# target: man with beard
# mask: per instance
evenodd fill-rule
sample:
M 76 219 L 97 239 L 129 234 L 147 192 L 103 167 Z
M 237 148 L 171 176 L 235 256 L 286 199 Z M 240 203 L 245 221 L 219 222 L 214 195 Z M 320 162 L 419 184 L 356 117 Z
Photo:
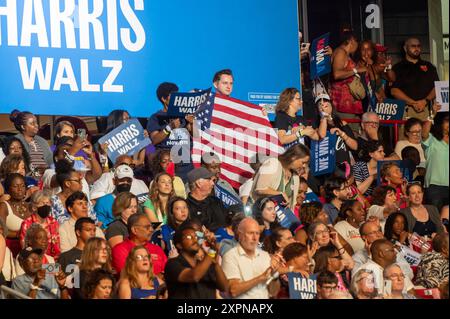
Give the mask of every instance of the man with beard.
M 114 220 L 112 209 L 114 201 L 118 193 L 129 192 L 134 178 L 134 174 L 132 168 L 126 164 L 122 164 L 115 169 L 113 183 L 115 187 L 114 193 L 107 194 L 97 199 L 94 209 L 96 213 L 98 220 L 102 223 L 101 226 L 102 229 L 106 229 Z
M 216 288 L 222 292 L 228 292 L 228 281 L 220 265 L 219 261 L 218 246 L 213 233 L 206 231 L 204 232 L 207 245 L 215 251 L 211 251 L 204 244 L 200 245 L 195 229 L 187 225 L 182 225 L 176 232 L 174 236 L 174 243 L 179 253 L 178 257 L 169 259 L 165 268 L 165 278 L 170 299 L 216 299 Z
M 421 44 L 419 39 L 412 37 L 406 40 L 403 48 L 405 52 L 405 59 L 394 66 L 393 70 L 395 73 L 396 79 L 392 87 L 391 93 L 397 99 L 405 101 L 407 106 L 404 115 L 404 119 L 413 117 L 424 121 L 429 117 L 436 95 L 434 82 L 439 80 L 436 68 L 429 62 L 421 59 Z

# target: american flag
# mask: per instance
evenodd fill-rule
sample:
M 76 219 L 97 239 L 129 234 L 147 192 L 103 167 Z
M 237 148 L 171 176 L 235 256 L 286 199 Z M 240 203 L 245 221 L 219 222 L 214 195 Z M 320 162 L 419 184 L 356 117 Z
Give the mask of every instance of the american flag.
M 203 153 L 212 152 L 218 155 L 221 161 L 221 178 L 230 183 L 233 188 L 237 189 L 246 181 L 253 176 L 254 171 L 249 164 L 254 161 L 256 153 L 273 157 L 285 152 L 279 142 L 277 134 L 271 125 L 266 115 L 263 114 L 261 107 L 216 93 L 199 108 L 195 115 L 193 152 L 192 157 L 194 164 L 199 165 Z

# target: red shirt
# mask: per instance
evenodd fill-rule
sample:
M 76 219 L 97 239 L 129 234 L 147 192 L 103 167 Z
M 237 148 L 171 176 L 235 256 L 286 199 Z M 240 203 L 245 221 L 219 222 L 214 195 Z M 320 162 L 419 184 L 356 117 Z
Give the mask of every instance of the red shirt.
M 112 265 L 119 275 L 121 271 L 125 266 L 127 256 L 136 245 L 136 244 L 129 239 L 127 239 L 113 247 L 112 252 Z M 164 269 L 167 262 L 167 257 L 161 247 L 147 242 L 145 245 L 150 255 L 153 266 L 153 270 L 154 274 L 158 274 L 164 272 Z
M 25 236 L 27 231 L 31 225 L 36 223 L 41 225 L 47 232 L 48 240 L 48 245 L 47 249 L 45 253 L 53 257 L 58 258 L 61 252 L 60 248 L 60 244 L 59 225 L 56 219 L 49 215 L 44 221 L 45 222 L 41 224 L 36 214 L 32 214 L 32 215 L 23 221 L 19 233 L 19 238 L 21 247 L 25 247 L 25 242 L 24 244 Z

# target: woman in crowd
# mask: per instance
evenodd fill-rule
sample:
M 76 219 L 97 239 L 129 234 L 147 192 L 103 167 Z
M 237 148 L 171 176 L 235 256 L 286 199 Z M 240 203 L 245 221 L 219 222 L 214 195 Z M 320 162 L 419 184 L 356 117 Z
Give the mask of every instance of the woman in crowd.
M 61 121 L 56 124 L 54 129 L 55 131 L 54 140 L 55 142 L 62 137 L 66 136 L 72 138 L 72 140 L 75 136 L 75 128 L 73 124 L 71 122 L 67 121 Z M 54 146 L 51 146 L 51 151 L 54 152 L 56 148 L 56 145 L 52 145 Z
M 382 183 L 386 185 L 390 186 L 394 188 L 396 192 L 396 196 L 399 208 L 404 208 L 407 206 L 407 202 L 406 187 L 408 183 L 407 179 L 403 175 L 402 171 L 396 162 L 389 162 L 384 164 L 383 164 L 379 173 Z
M 422 132 L 422 143 L 425 149 L 425 156 L 427 160 L 426 165 L 426 171 L 424 188 L 426 188 L 426 194 L 427 203 L 432 203 L 440 210 L 445 205 L 449 205 L 449 145 L 449 117 L 448 112 L 438 114 L 434 119 L 434 124 L 431 129 L 431 122 L 429 121 L 424 122 Z
M 30 172 L 30 159 L 29 155 L 26 150 L 24 145 L 21 140 L 14 136 L 7 138 L 5 142 L 3 147 L 4 155 L 7 156 L 13 154 L 20 155 L 23 157 L 25 166 L 25 170 L 27 173 Z
M 338 251 L 342 257 L 344 264 L 347 269 L 352 269 L 354 264 L 351 256 L 354 254 L 353 250 L 351 246 L 332 228 L 321 222 L 317 222 L 312 224 L 308 228 L 308 242 L 313 243 L 317 242 L 318 247 L 334 246 Z
M 315 264 L 314 273 L 318 273 L 326 271 L 329 271 L 335 274 L 338 279 L 338 284 L 336 289 L 340 291 L 348 292 L 350 285 L 350 273 L 348 265 L 344 265 L 343 260 L 343 254 L 345 250 L 338 251 L 338 250 L 335 246 L 329 245 L 330 246 L 321 247 L 317 250 L 314 256 Z
M 411 234 L 408 230 L 408 224 L 406 216 L 400 212 L 395 212 L 390 214 L 386 220 L 384 231 L 384 237 L 389 240 L 393 242 L 398 242 L 401 244 L 409 247 L 409 239 Z
M 252 159 L 249 164 L 251 168 L 252 168 L 254 172 L 252 178 L 249 178 L 245 183 L 240 186 L 239 191 L 239 196 L 241 200 L 243 205 L 251 204 L 253 203 L 251 197 L 250 197 L 253 186 L 254 181 L 254 177 L 258 172 L 266 156 L 263 154 L 256 153 L 254 157 Z
M 424 150 L 421 143 L 422 141 L 422 123 L 420 119 L 414 118 L 409 118 L 406 122 L 404 126 L 404 134 L 406 138 L 405 140 L 399 140 L 395 147 L 395 152 L 400 158 L 404 159 L 402 156 L 402 151 L 406 146 L 411 146 L 417 149 L 419 153 L 420 157 L 420 163 L 425 165 L 426 160 Z
M 339 164 L 345 161 L 352 164 L 354 162 L 351 151 L 356 151 L 358 148 L 358 144 L 351 128 L 346 122 L 341 120 L 341 119 L 333 107 L 329 98 L 328 95 L 324 94 L 315 99 L 321 115 L 320 126 L 319 124 L 318 132 L 320 139 L 326 138 L 327 132 L 337 135 L 336 150 L 335 154 L 336 158 L 336 163 Z
M 57 221 L 51 216 L 51 202 L 49 194 L 45 191 L 36 191 L 31 197 L 31 207 L 32 215 L 23 221 L 20 229 L 19 240 L 20 238 L 21 249 L 26 248 L 25 243 L 25 235 L 28 229 L 34 224 L 38 224 L 47 232 L 48 242 L 46 253 L 54 258 L 58 258 L 61 252 L 60 246 L 59 225 Z
M 144 246 L 136 246 L 130 252 L 126 260 L 126 264 L 121 276 L 121 279 L 118 285 L 118 294 L 120 299 L 156 299 L 157 291 L 160 286 L 165 282 L 153 273 L 153 267 L 150 254 Z
M 312 126 L 308 126 L 302 116 L 297 115 L 297 112 L 302 108 L 302 102 L 299 91 L 295 88 L 286 88 L 280 95 L 279 101 L 276 106 L 276 115 L 274 128 L 278 129 L 278 136 L 281 144 L 286 148 L 299 143 L 305 144 L 304 136 L 314 140 L 318 140 L 319 138 L 316 130 Z
M 14 278 L 16 277 L 15 262 L 11 251 L 7 245 L 7 241 L 6 237 L 8 233 L 8 230 L 5 222 L 0 218 L 0 280 L 1 284 L 5 284 L 9 286 Z
M 375 281 L 373 271 L 365 269 L 359 269 L 352 278 L 351 285 L 351 291 L 355 299 L 382 299 L 378 292 L 378 290 L 375 286 Z
M 181 197 L 174 197 L 169 201 L 168 206 L 168 210 L 167 223 L 161 227 L 162 247 L 167 255 L 173 256 L 174 252 L 176 249 L 173 243 L 173 236 L 181 224 L 188 220 L 189 216 L 189 209 L 187 201 Z
M 423 205 L 423 199 L 424 195 L 422 185 L 418 184 L 409 184 L 406 190 L 409 200 L 409 207 L 402 210 L 407 219 L 407 230 L 412 233 L 414 232 L 421 236 L 428 236 L 429 238 L 433 237 L 437 233 L 441 233 L 445 232 L 440 216 L 439 212 L 435 206 L 431 205 Z
M 186 198 L 186 191 L 185 186 L 183 181 L 180 177 L 175 175 L 175 166 L 171 158 L 170 149 L 158 149 L 152 159 L 150 165 L 150 170 L 152 174 L 152 177 L 155 177 L 161 173 L 168 173 L 173 179 L 173 186 L 175 194 L 180 197 Z M 151 189 L 154 178 L 152 178 L 152 182 L 150 184 L 149 188 Z
M 331 99 L 337 111 L 345 118 L 356 118 L 363 113 L 363 108 L 361 99 L 356 99 L 352 94 L 349 85 L 361 74 L 367 71 L 366 66 L 359 66 L 353 61 L 351 57 L 358 49 L 358 42 L 354 34 L 348 31 L 341 34 L 341 45 L 335 49 L 332 58 L 332 77 L 330 89 L 330 93 Z
M 173 182 L 172 178 L 169 174 L 165 173 L 160 173 L 155 176 L 154 181 L 151 186 L 149 194 L 151 198 L 144 203 L 144 211 L 147 215 L 152 223 L 161 222 L 166 225 L 167 221 L 167 205 L 170 199 L 175 195 L 173 187 Z
M 346 179 L 346 184 L 351 192 L 351 199 L 359 201 L 364 209 L 368 209 L 370 207 L 370 203 L 361 190 L 354 175 L 354 170 L 355 166 L 352 167 L 348 162 L 344 161 L 344 162 L 337 165 L 335 170 L 333 174 L 334 177 L 340 177 Z
M 359 230 L 360 225 L 366 220 L 366 211 L 360 202 L 355 200 L 348 200 L 343 203 L 341 207 L 340 214 L 344 219 L 333 226 L 337 232 L 344 240 L 350 244 L 354 252 L 364 249 L 365 245 L 360 235 Z
M 106 240 L 98 237 L 93 237 L 88 240 L 83 250 L 81 258 L 81 264 L 79 265 L 80 275 L 80 287 L 84 287 L 89 276 L 93 271 L 98 269 L 102 269 L 111 273 L 113 272 L 111 264 L 111 249 Z M 76 288 L 74 291 L 74 299 L 84 299 L 85 297 L 80 289 Z
M 384 269 L 384 276 L 385 280 L 391 280 L 391 290 L 390 294 L 385 292 L 384 299 L 416 299 L 415 296 L 408 294 L 405 290 L 405 276 L 400 266 L 394 263 L 388 266 Z
M 129 235 L 128 231 L 127 222 L 129 217 L 134 214 L 138 212 L 138 201 L 137 197 L 133 194 L 129 192 L 123 192 L 118 194 L 113 203 L 112 210 L 115 220 L 110 224 L 106 230 L 105 236 L 111 248 L 124 241 Z
M 82 179 L 80 175 L 67 160 L 59 160 L 56 164 L 56 178 L 57 182 L 60 187 L 61 191 L 55 195 L 51 196 L 52 206 L 52 216 L 57 220 L 60 225 L 70 218 L 70 214 L 66 211 L 65 202 L 68 197 L 75 192 L 79 191 L 83 191 L 82 184 Z M 95 215 L 93 212 L 92 207 L 89 207 L 89 217 L 93 217 L 94 220 L 96 220 Z
M 15 110 L 10 114 L 10 119 L 13 123 L 15 127 L 20 133 L 15 136 L 22 141 L 26 151 L 30 157 L 30 163 L 31 169 L 36 169 L 36 177 L 42 176 L 44 172 L 53 162 L 53 155 L 46 140 L 37 135 L 39 130 L 39 126 L 36 118 L 31 112 L 22 112 Z
M 445 281 L 449 279 L 449 237 L 448 232 L 444 234 L 438 234 L 434 237 L 432 242 L 433 250 L 432 252 L 424 253 L 418 266 L 415 284 L 427 288 L 437 288 Z
M 276 208 L 276 204 L 272 199 L 268 197 L 264 197 L 259 199 L 254 203 L 252 213 L 253 217 L 259 224 L 261 229 L 260 242 L 263 242 L 266 237 L 271 235 L 273 229 L 279 227 L 279 222 L 278 224 L 275 208 Z
M 308 148 L 301 144 L 297 144 L 286 150 L 283 154 L 278 156 L 278 158 L 270 158 L 265 161 L 254 178 L 254 183 L 251 195 L 253 200 L 255 201 L 260 198 L 270 196 L 283 195 L 285 201 L 290 209 L 294 209 L 296 202 L 297 195 L 299 187 L 299 175 L 303 174 L 306 166 L 308 166 L 310 157 L 310 153 Z
M 390 186 L 383 186 L 383 185 L 374 189 L 372 196 L 372 205 L 368 211 L 367 217 L 376 217 L 380 222 L 381 227 L 384 229 L 385 222 L 388 216 L 393 213 L 399 211 L 399 206 L 397 202 L 396 189 Z
M 296 204 L 293 212 L 296 216 L 296 217 L 300 219 L 300 214 L 302 206 L 306 199 L 306 194 L 310 191 L 307 181 L 304 177 L 300 176 L 299 185 L 299 189 L 296 200 Z
M 312 202 L 308 203 L 304 203 L 302 207 L 300 213 L 300 220 L 302 224 L 297 229 L 295 233 L 295 240 L 306 246 L 308 238 L 307 230 L 309 226 L 313 223 L 317 222 L 321 222 L 326 224 L 328 221 L 328 217 L 327 213 L 323 209 L 323 205 L 319 202 Z
M 35 191 L 39 190 L 38 183 L 33 177 L 27 176 L 29 170 L 26 165 L 26 162 L 23 156 L 18 154 L 11 154 L 7 156 L 2 162 L 0 166 L 0 180 L 4 180 L 8 174 L 14 173 L 18 173 L 24 176 L 27 189 L 26 198 L 28 199 Z
M 31 216 L 32 212 L 29 203 L 25 202 L 26 193 L 25 178 L 20 174 L 14 173 L 7 176 L 4 182 L 4 186 L 6 193 L 10 195 L 10 199 L 0 203 L 0 217 L 6 224 L 8 228 L 8 234 L 6 234 L 8 246 L 12 252 L 16 256 L 20 249 L 19 237 L 19 233 L 22 222 L 26 219 Z
M 88 299 L 111 299 L 112 297 L 114 284 L 115 280 L 113 275 L 109 272 L 105 270 L 101 269 L 93 270 L 87 279 L 83 288 L 83 295 Z
M 32 224 L 28 229 L 25 234 L 24 243 L 24 248 L 30 247 L 34 249 L 40 249 L 42 252 L 42 264 L 55 264 L 55 258 L 47 254 L 49 244 L 49 240 L 47 231 L 39 224 Z M 24 271 L 21 266 L 19 260 L 18 255 L 15 262 L 15 265 L 17 276 L 24 274 Z
M 364 194 L 364 196 L 368 197 L 372 195 L 373 190 L 376 186 L 378 169 L 378 161 L 382 161 L 385 157 L 384 148 L 382 144 L 378 141 L 374 141 L 376 142 L 369 143 L 365 149 L 361 153 L 361 161 L 356 162 L 353 168 L 353 173 L 355 177 L 356 183 L 360 192 Z
M 282 227 L 278 227 L 273 230 L 271 234 L 265 238 L 263 246 L 263 250 L 267 251 L 271 256 L 277 255 L 282 258 L 282 253 L 284 248 L 295 241 L 294 237 L 293 237 L 291 232 L 288 228 Z

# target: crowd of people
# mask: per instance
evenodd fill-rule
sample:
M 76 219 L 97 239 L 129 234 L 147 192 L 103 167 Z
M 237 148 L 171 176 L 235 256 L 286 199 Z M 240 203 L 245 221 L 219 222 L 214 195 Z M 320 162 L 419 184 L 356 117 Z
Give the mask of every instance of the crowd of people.
M 324 80 L 309 82 L 307 62 L 302 69 L 302 90 L 287 88 L 280 94 L 273 126 L 286 152 L 276 157 L 258 154 L 251 165 L 255 175 L 236 190 L 222 176 L 220 155 L 205 152 L 199 168 L 170 150 L 176 145 L 192 153 L 193 115 L 177 119 L 165 118 L 171 94 L 178 91 L 177 84 L 165 82 L 156 91 L 163 108 L 148 119 L 145 134 L 152 142 L 152 151 L 144 149 L 133 156 L 121 155 L 112 164 L 106 157 L 107 146 L 92 142 L 90 136 L 80 136 L 71 121 L 60 121 L 56 126 L 53 146 L 38 134 L 39 127 L 35 114 L 15 110 L 10 118 L 19 134 L 4 139 L 0 160 L 0 283 L 34 299 L 195 299 L 275 299 L 290 298 L 290 275 L 317 281 L 316 299 L 411 299 L 424 297 L 423 290 L 437 291 L 440 298 L 448 298 L 449 238 L 448 231 L 449 175 L 448 159 L 449 117 L 435 101 L 434 81 L 438 79 L 435 66 L 421 59 L 420 41 L 411 37 L 404 42 L 404 60 L 393 66 L 385 47 L 366 41 L 360 42 L 348 31 L 336 49 L 326 48 L 332 62 L 332 73 Z M 381 124 L 378 115 L 367 108 L 390 97 L 405 101 L 407 106 L 402 134 L 397 142 Z M 337 134 L 335 172 L 315 177 L 310 168 L 310 142 L 322 140 L 328 134 Z M 230 69 L 214 74 L 213 83 L 216 94 L 232 95 L 234 76 Z M 108 117 L 106 133 L 128 121 L 132 115 L 124 110 L 114 110 Z M 240 200 L 239 204 L 229 206 L 214 194 L 218 185 Z M 293 212 L 298 221 L 284 228 L 277 214 L 280 207 Z

